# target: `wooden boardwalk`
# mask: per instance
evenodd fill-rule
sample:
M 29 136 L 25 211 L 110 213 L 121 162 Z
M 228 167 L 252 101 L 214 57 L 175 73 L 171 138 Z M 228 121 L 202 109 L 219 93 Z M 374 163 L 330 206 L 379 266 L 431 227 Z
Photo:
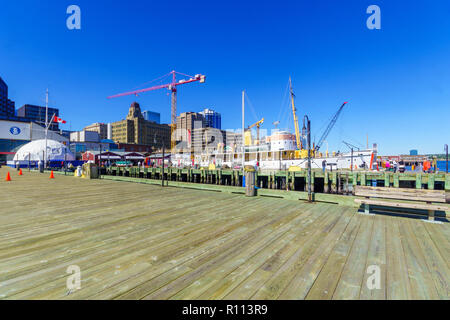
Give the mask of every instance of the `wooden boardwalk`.
M 357 214 L 355 208 L 322 203 L 313 204 L 267 197 L 248 198 L 238 195 L 182 188 L 163 188 L 159 186 L 103 180 L 90 180 L 58 175 L 51 181 L 46 174 L 24 172 L 20 178 L 15 170 L 10 170 L 13 182 L 5 182 L 6 167 L 0 170 L 0 299 L 449 299 L 450 271 L 450 223 L 433 224 L 409 217 L 382 215 L 368 216 Z M 81 289 L 71 292 L 66 288 L 67 268 L 76 264 L 81 270 Z M 368 289 L 367 282 L 371 274 L 366 271 L 371 266 L 378 266 L 380 270 L 380 289 Z

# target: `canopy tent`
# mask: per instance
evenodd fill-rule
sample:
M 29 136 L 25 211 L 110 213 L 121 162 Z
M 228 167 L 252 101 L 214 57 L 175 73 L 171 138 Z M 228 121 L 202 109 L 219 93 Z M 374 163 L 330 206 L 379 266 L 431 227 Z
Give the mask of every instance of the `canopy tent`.
M 39 140 L 35 140 L 22 146 L 16 153 L 14 157 L 13 161 L 39 161 L 43 160 L 43 158 L 45 147 L 45 139 L 41 139 Z M 47 140 L 47 161 L 74 161 L 75 157 L 68 147 L 61 143 L 57 141 L 53 140 Z

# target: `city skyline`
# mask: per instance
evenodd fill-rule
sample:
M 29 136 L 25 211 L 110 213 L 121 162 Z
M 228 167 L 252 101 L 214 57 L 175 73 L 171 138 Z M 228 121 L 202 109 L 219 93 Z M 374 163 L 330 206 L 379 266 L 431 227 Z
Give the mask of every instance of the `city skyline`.
M 347 150 L 342 141 L 365 147 L 368 133 L 369 144 L 378 143 L 381 154 L 404 154 L 415 148 L 421 153 L 441 153 L 450 136 L 446 125 L 450 116 L 448 105 L 450 94 L 448 85 L 450 65 L 447 59 L 450 47 L 444 36 L 450 29 L 444 13 L 449 4 L 438 0 L 431 9 L 422 4 L 404 5 L 378 1 L 382 15 L 382 30 L 367 30 L 366 25 L 368 1 L 350 1 L 344 6 L 328 2 L 320 4 L 283 2 L 275 8 L 264 0 L 258 8 L 243 3 L 239 11 L 231 2 L 228 6 L 204 3 L 188 5 L 180 3 L 173 12 L 176 22 L 166 30 L 175 30 L 181 26 L 184 13 L 199 13 L 201 22 L 196 20 L 186 35 L 179 34 L 172 43 L 159 32 L 151 32 L 165 21 L 168 7 L 163 4 L 151 6 L 138 2 L 134 9 L 118 4 L 79 2 L 83 19 L 81 30 L 72 31 L 65 28 L 65 4 L 37 4 L 25 1 L 30 10 L 21 13 L 13 3 L 6 3 L 0 17 L 0 75 L 9 86 L 9 98 L 16 102 L 16 109 L 25 104 L 45 105 L 45 88 L 50 88 L 50 106 L 56 106 L 68 123 L 61 129 L 79 130 L 94 122 L 112 122 L 122 119 L 132 100 L 139 102 L 143 109 L 161 113 L 161 123 L 170 123 L 170 101 L 165 91 L 145 93 L 139 96 L 107 100 L 107 96 L 132 89 L 173 69 L 190 74 L 206 74 L 206 83 L 192 85 L 179 90 L 178 113 L 191 111 L 198 112 L 211 106 L 222 115 L 222 129 L 240 129 L 241 90 L 247 91 L 246 127 L 264 117 L 266 121 L 262 129 L 271 130 L 273 121 L 281 121 L 279 128 L 294 129 L 286 93 L 288 77 L 292 76 L 300 124 L 305 113 L 310 117 L 316 142 L 332 116 L 343 101 L 350 101 L 328 139 L 330 150 Z M 233 18 L 238 26 L 220 25 Z M 48 34 L 44 40 L 39 38 L 43 31 Z M 297 17 L 295 21 L 288 19 L 294 12 Z M 236 31 L 238 27 L 245 31 L 243 36 Z M 255 14 L 244 20 L 253 10 Z M 286 19 L 280 20 L 282 11 Z M 148 21 L 147 26 L 138 21 Z

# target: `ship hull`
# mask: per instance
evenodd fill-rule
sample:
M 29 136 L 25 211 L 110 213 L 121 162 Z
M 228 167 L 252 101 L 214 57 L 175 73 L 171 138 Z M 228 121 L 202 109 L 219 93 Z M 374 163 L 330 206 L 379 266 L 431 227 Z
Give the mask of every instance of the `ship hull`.
M 316 169 L 322 169 L 324 165 L 329 169 L 370 169 L 375 169 L 376 161 L 376 149 L 370 149 L 366 150 L 356 151 L 352 153 L 341 153 L 334 156 L 311 158 L 311 168 Z M 194 160 L 188 155 L 173 155 L 172 160 L 173 165 L 179 167 L 191 166 L 208 167 L 213 164 L 216 167 L 234 168 L 235 169 L 242 168 L 242 159 L 240 154 L 222 154 L 200 155 L 194 156 Z M 257 160 L 255 156 L 254 159 L 245 161 L 245 165 L 258 167 L 263 170 L 288 170 L 292 167 L 304 169 L 308 167 L 308 159 L 269 159 Z

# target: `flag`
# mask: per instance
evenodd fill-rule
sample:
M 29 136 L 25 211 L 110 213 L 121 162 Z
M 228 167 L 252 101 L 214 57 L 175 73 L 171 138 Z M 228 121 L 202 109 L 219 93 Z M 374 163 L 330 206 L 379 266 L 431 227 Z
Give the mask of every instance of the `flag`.
M 66 121 L 56 116 L 54 118 L 54 122 L 65 124 L 66 122 Z

